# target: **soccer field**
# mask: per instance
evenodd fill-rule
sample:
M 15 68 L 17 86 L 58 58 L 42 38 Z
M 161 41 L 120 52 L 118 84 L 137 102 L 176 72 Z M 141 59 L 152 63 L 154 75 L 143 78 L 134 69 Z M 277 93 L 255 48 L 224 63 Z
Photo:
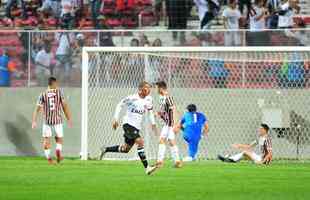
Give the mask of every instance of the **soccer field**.
M 46 199 L 63 200 L 89 200 L 93 199 L 108 200 L 140 200 L 144 199 L 148 200 L 171 199 L 185 200 L 236 199 L 262 199 L 266 200 L 275 199 L 309 199 L 310 195 L 310 164 L 274 164 L 270 166 L 256 166 L 250 163 L 230 164 L 226 164 L 215 161 L 205 161 L 186 164 L 183 168 L 179 169 L 172 168 L 170 163 L 166 163 L 164 167 L 152 176 L 146 176 L 143 172 L 141 164 L 135 161 L 83 161 L 71 159 L 66 159 L 61 165 L 49 166 L 45 160 L 41 158 L 30 158 L 0 157 L 0 200 L 7 200 L 19 199 L 26 200 Z

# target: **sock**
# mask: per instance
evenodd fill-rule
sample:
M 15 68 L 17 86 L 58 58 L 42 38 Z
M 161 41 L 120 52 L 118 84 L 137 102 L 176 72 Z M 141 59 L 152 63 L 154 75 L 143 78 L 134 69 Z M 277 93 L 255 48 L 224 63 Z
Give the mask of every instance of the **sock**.
M 165 156 L 166 146 L 165 144 L 159 144 L 158 155 L 158 161 L 163 161 Z
M 56 150 L 61 151 L 62 151 L 62 144 L 56 143 Z
M 137 151 L 138 153 L 138 155 L 145 169 L 146 168 L 148 167 L 148 161 L 147 161 L 144 149 L 144 147 L 138 147 Z
M 175 162 L 178 161 L 180 161 L 179 153 L 178 148 L 176 145 L 171 147 L 170 148 L 172 157 Z
M 50 154 L 50 149 L 44 149 L 44 153 L 46 158 L 49 159 L 51 159 Z
M 106 152 L 121 152 L 120 149 L 120 145 L 116 145 L 116 146 L 107 147 L 106 150 Z
M 243 153 L 239 153 L 235 155 L 229 157 L 229 159 L 231 159 L 236 162 L 240 161 L 243 157 L 244 153 L 242 152 Z

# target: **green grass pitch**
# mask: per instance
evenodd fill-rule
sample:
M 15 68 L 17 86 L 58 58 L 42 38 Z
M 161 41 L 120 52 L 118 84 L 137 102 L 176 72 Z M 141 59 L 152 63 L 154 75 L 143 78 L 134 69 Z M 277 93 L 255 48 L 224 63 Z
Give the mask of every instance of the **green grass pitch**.
M 0 157 L 0 200 L 43 200 L 47 199 L 58 200 L 157 200 L 165 199 L 170 200 L 219 200 L 223 199 L 232 200 L 238 199 L 251 200 L 265 200 L 278 199 L 305 200 L 310 199 L 310 163 L 303 163 L 279 164 L 275 163 L 270 166 L 256 166 L 250 163 L 230 164 L 225 164 L 218 161 L 203 161 L 187 164 L 181 169 L 176 169 L 171 167 L 171 163 L 167 163 L 164 167 L 151 176 L 145 175 L 140 162 L 132 161 L 83 161 L 66 159 L 61 165 L 49 166 L 44 158 L 12 157 Z

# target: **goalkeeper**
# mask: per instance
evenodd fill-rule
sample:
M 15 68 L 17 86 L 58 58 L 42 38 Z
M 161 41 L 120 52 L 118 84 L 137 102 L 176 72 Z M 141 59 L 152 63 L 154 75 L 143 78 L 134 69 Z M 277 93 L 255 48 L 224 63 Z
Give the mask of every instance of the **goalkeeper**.
M 187 108 L 188 112 L 185 113 L 182 118 L 180 122 L 176 127 L 175 131 L 179 131 L 181 129 L 183 132 L 183 137 L 186 142 L 187 142 L 188 146 L 188 156 L 183 159 L 184 162 L 188 162 L 196 160 L 196 157 L 198 150 L 199 143 L 202 137 L 202 135 L 203 131 L 207 136 L 208 132 L 208 121 L 206 117 L 203 113 L 199 112 L 197 112 L 197 108 L 195 104 L 191 104 L 187 106 Z

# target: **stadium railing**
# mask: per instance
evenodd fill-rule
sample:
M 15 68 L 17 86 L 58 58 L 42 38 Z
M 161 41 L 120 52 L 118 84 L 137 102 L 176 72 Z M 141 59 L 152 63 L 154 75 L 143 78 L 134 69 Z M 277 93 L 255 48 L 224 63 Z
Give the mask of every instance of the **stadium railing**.
M 55 55 L 60 42 L 55 39 L 57 34 L 65 33 L 70 35 L 71 45 L 69 59 L 70 64 L 69 71 L 70 77 L 64 77 L 66 86 L 76 87 L 80 87 L 81 74 L 80 70 L 81 62 L 80 56 L 82 46 L 182 46 L 310 46 L 310 29 L 290 29 L 282 30 L 266 30 L 258 32 L 252 32 L 248 30 L 237 30 L 233 31 L 221 30 L 211 30 L 207 31 L 187 30 L 166 31 L 160 30 L 156 31 L 152 30 L 142 30 L 102 31 L 92 31 L 90 30 L 84 31 L 10 31 L 0 30 L 0 59 L 1 63 L 0 76 L 2 80 L 0 86 L 9 86 L 20 87 L 43 86 L 37 79 L 37 66 L 35 63 L 35 58 L 38 52 L 42 47 L 44 41 L 48 40 L 51 44 L 53 57 L 52 62 L 54 66 L 59 65 L 59 61 Z M 5 65 L 5 59 L 4 53 L 8 57 L 10 62 Z

